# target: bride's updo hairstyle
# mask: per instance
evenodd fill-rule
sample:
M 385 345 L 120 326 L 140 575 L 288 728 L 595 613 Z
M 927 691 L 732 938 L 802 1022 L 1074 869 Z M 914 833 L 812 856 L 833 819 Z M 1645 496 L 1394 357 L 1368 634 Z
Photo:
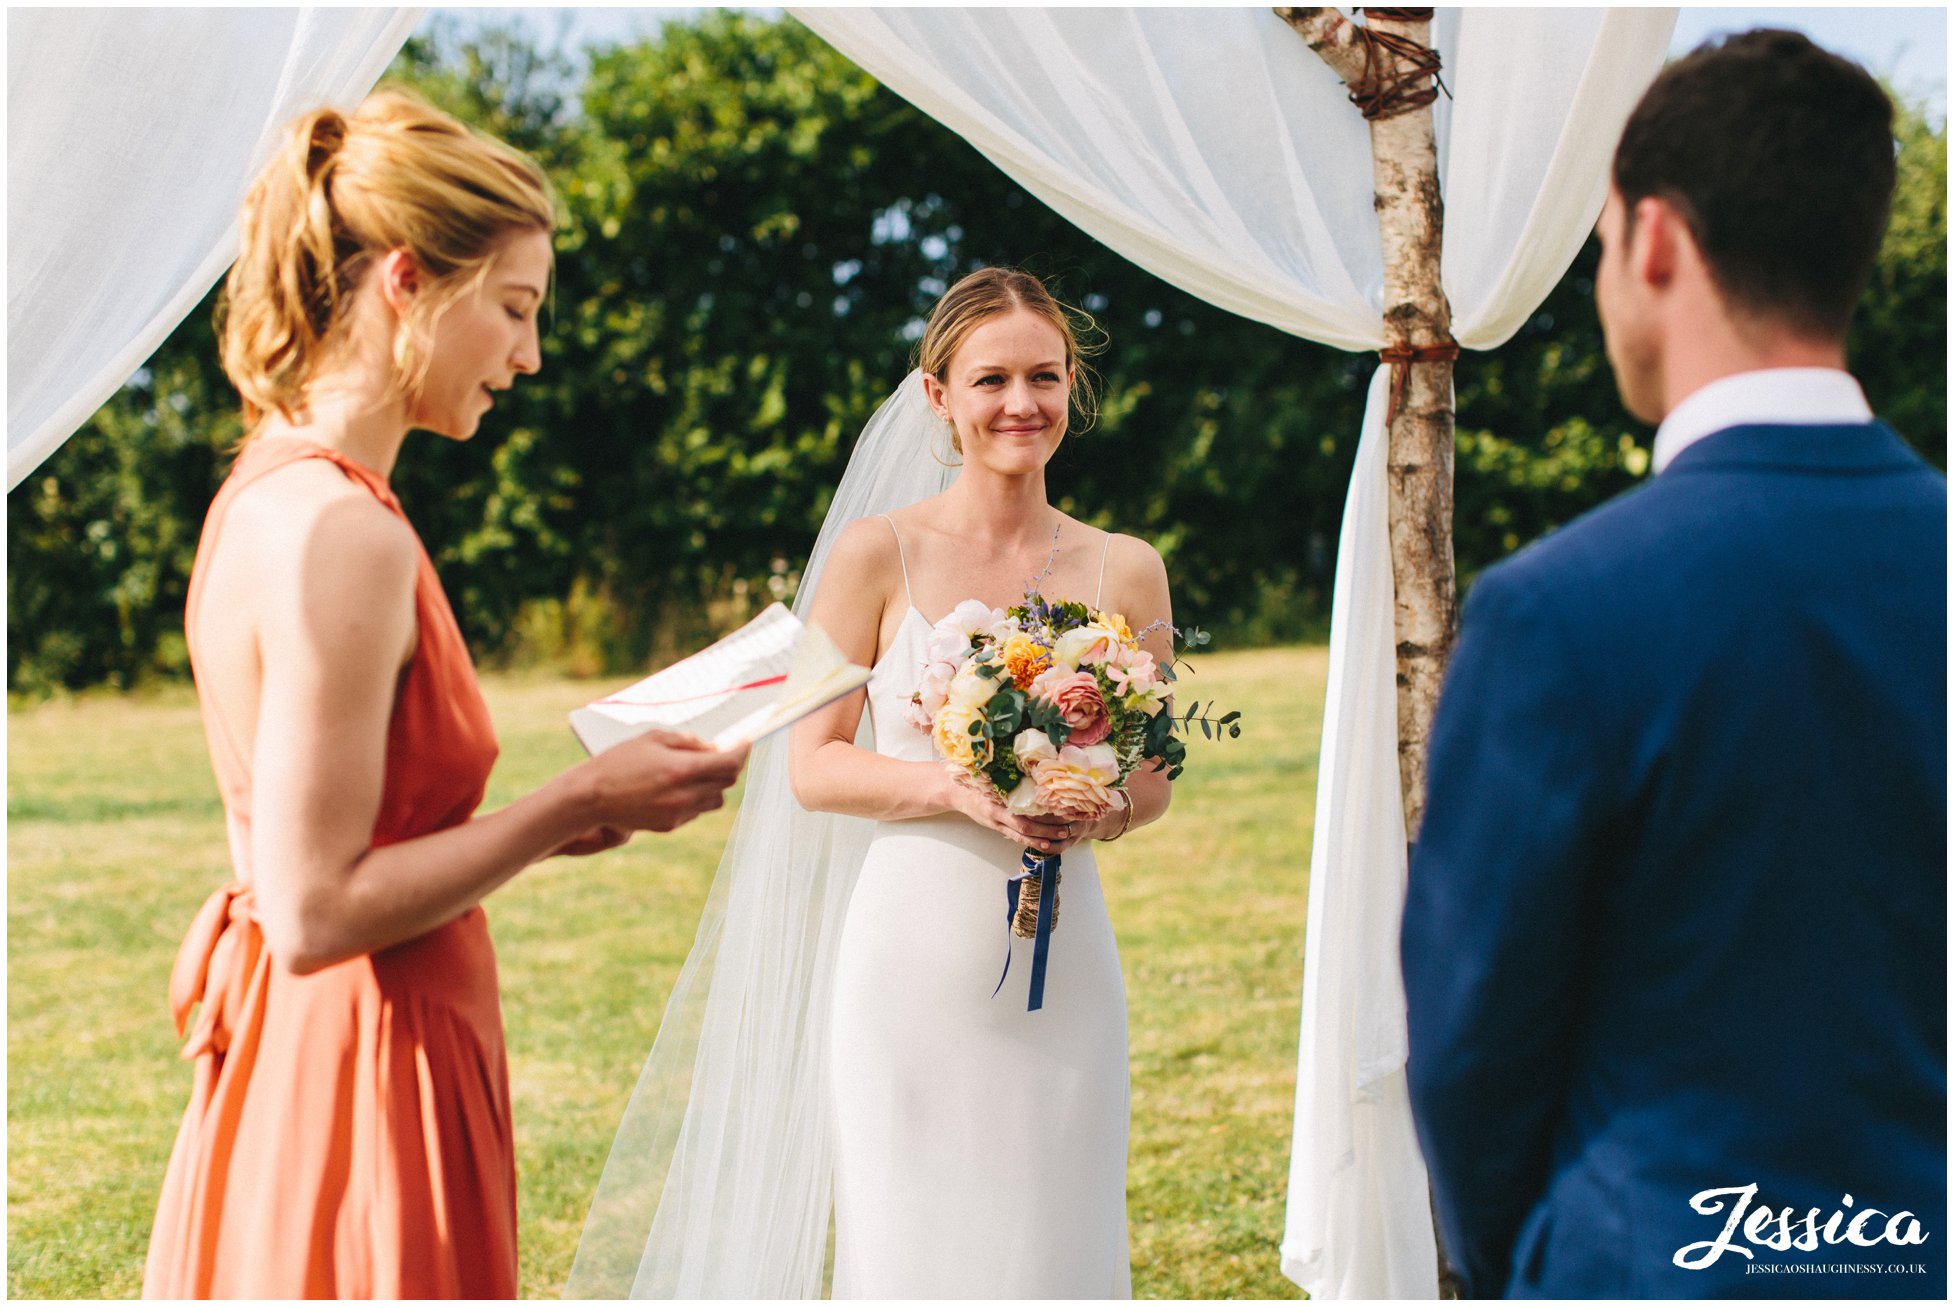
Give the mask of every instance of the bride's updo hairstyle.
M 917 366 L 947 385 L 947 370 L 958 349 L 978 327 L 990 319 L 1024 308 L 1048 320 L 1064 341 L 1067 367 L 1073 375 L 1070 400 L 1076 421 L 1067 425 L 1074 434 L 1089 430 L 1097 414 L 1096 377 L 1083 359 L 1103 348 L 1104 334 L 1088 313 L 1059 302 L 1038 278 L 1020 269 L 994 266 L 981 269 L 960 279 L 939 300 L 931 312 L 918 352 Z M 960 440 L 952 429 L 952 446 L 961 454 Z
M 295 118 L 247 195 L 240 214 L 240 254 L 227 279 L 218 311 L 222 364 L 242 398 L 248 434 L 273 410 L 290 420 L 305 407 L 307 387 L 341 337 L 357 284 L 381 256 L 397 248 L 410 254 L 426 280 L 392 342 L 397 385 L 409 392 L 422 381 L 427 360 L 415 358 L 411 341 L 486 272 L 497 241 L 516 232 L 555 229 L 555 196 L 538 164 L 505 144 L 471 129 L 408 92 L 388 88 L 368 96 L 350 116 L 326 107 Z

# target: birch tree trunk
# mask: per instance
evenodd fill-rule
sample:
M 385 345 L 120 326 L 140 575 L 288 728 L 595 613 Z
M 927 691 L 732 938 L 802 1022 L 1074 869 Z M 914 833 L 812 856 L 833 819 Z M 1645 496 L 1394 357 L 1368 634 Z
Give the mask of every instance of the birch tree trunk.
M 1368 40 L 1337 8 L 1276 8 L 1351 89 L 1370 120 L 1375 203 L 1380 228 L 1384 298 L 1384 359 L 1409 375 L 1395 377 L 1388 425 L 1389 529 L 1394 582 L 1399 768 L 1407 838 L 1415 842 L 1423 820 L 1429 736 L 1444 672 L 1457 632 L 1458 616 L 1452 543 L 1454 434 L 1453 361 L 1457 353 L 1441 279 L 1442 200 L 1437 174 L 1435 134 L 1431 104 L 1405 104 L 1428 84 L 1415 62 Z M 1372 32 L 1407 38 L 1429 48 L 1430 10 L 1365 10 Z M 1440 1298 L 1459 1299 L 1462 1287 L 1438 1238 L 1437 1274 Z
M 1438 181 L 1432 109 L 1426 104 L 1370 120 L 1375 197 L 1382 247 L 1386 357 L 1407 357 L 1408 378 L 1389 424 L 1389 526 L 1394 577 L 1398 699 L 1399 768 L 1408 839 L 1415 841 L 1423 818 L 1428 740 L 1442 678 L 1457 631 L 1457 604 L 1452 543 L 1454 422 L 1452 358 L 1420 355 L 1456 353 L 1440 272 L 1443 207 Z M 1410 70 L 1381 47 L 1372 66 L 1361 34 L 1337 8 L 1276 8 L 1346 83 L 1356 86 Z M 1430 11 L 1366 10 L 1369 28 L 1429 45 Z M 1394 16 L 1406 12 L 1425 16 L 1409 21 Z

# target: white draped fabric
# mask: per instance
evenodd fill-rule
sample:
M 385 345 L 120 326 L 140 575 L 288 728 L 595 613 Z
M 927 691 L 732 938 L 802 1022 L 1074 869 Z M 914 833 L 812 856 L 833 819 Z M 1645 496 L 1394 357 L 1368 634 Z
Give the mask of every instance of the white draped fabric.
M 935 9 L 793 10 L 797 18 L 890 88 L 957 131 L 1018 182 L 1107 246 L 1194 295 L 1300 336 L 1353 350 L 1381 347 L 1381 275 L 1367 128 L 1329 68 L 1269 9 Z M 1373 383 L 1340 542 L 1310 883 L 1297 1093 L 1283 1270 L 1317 1298 L 1436 1296 L 1426 1177 L 1413 1134 L 1405 1085 L 1404 998 L 1396 951 L 1407 865 L 1396 761 L 1393 591 L 1385 513 L 1384 373 Z M 1633 104 L 1661 64 L 1675 18 L 1674 9 L 1453 9 L 1439 9 L 1433 32 L 1452 96 L 1436 106 L 1441 181 L 1447 202 L 1442 272 L 1460 344 L 1484 350 L 1506 341 L 1564 274 L 1600 211 L 1613 144 Z
M 286 8 L 158 9 L 52 7 L 10 10 L 7 16 L 8 130 L 8 487 L 17 485 L 125 381 L 199 301 L 235 257 L 237 208 L 275 133 L 292 115 L 323 102 L 351 105 L 375 83 L 416 24 L 419 9 Z

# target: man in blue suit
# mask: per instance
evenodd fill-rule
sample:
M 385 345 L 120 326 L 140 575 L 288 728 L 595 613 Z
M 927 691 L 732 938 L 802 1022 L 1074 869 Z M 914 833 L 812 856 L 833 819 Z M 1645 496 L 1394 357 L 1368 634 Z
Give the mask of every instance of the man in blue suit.
M 1472 589 L 1433 734 L 1427 814 L 1412 859 L 1401 944 L 1410 1022 L 1409 1085 L 1444 1244 L 1471 1297 L 1945 1296 L 1946 1284 L 1946 481 L 1873 416 L 1844 362 L 1848 319 L 1874 265 L 1894 187 L 1891 104 L 1866 72 L 1789 32 L 1757 31 L 1703 47 L 1665 70 L 1630 118 L 1613 163 L 1596 293 L 1608 354 L 1629 412 L 1657 423 L 1652 480 L 1487 571 Z

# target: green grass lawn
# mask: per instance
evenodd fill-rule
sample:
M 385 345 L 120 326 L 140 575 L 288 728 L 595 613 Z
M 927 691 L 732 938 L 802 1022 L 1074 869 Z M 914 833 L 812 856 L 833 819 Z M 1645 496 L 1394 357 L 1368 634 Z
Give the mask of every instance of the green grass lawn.
M 167 1012 L 168 969 L 194 910 L 228 872 L 224 831 L 193 694 L 179 687 L 137 696 L 94 696 L 10 709 L 8 737 L 8 1288 L 13 1297 L 121 1297 L 137 1295 L 153 1204 L 190 1081 Z M 1129 1206 L 1137 1297 L 1300 1297 L 1278 1269 L 1293 1092 L 1307 871 L 1326 650 L 1308 647 L 1201 657 L 1191 690 L 1245 713 L 1243 738 L 1218 744 L 1196 738 L 1169 817 L 1100 853 L 1128 987 L 1133 1089 Z M 686 950 L 730 820 L 730 810 L 596 859 L 546 862 L 488 901 L 499 954 L 515 1099 L 524 1295 L 558 1297 L 611 1138 Z M 580 756 L 563 720 L 595 687 L 548 677 L 488 677 L 486 687 L 503 743 L 488 806 L 506 802 Z

